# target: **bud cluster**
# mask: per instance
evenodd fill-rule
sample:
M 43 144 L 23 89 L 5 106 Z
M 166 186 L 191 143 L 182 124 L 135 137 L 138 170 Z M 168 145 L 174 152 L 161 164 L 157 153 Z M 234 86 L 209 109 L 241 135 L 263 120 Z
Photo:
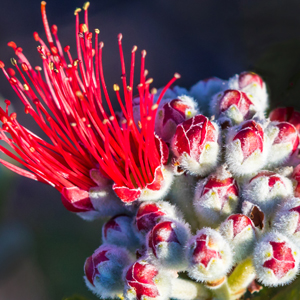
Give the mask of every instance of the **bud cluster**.
M 238 299 L 254 279 L 266 286 L 276 286 L 286 284 L 294 279 L 299 269 L 300 241 L 300 197 L 300 164 L 298 165 L 300 114 L 287 108 L 280 108 L 273 111 L 267 119 L 264 115 L 268 100 L 265 84 L 260 76 L 251 72 L 244 72 L 226 81 L 214 78 L 198 82 L 190 91 L 177 87 L 167 90 L 158 107 L 155 128 L 157 139 L 167 143 L 162 147 L 169 147 L 171 157 L 165 165 L 167 170 L 175 175 L 172 191 L 163 198 L 145 196 L 136 201 L 127 201 L 126 205 L 112 206 L 112 218 L 103 225 L 102 232 L 103 243 L 85 263 L 85 277 L 87 285 L 94 293 L 104 298 L 122 297 L 141 300 L 148 299 Z M 93 178 L 106 192 L 102 177 L 97 172 L 93 171 Z M 135 99 L 134 118 L 139 122 L 140 114 L 139 99 Z M 177 278 L 182 272 L 187 272 L 190 281 Z M 199 114 L 198 105 L 201 112 L 208 112 L 211 117 Z M 107 197 L 115 198 L 114 194 L 108 193 Z M 233 279 L 239 277 L 239 284 Z

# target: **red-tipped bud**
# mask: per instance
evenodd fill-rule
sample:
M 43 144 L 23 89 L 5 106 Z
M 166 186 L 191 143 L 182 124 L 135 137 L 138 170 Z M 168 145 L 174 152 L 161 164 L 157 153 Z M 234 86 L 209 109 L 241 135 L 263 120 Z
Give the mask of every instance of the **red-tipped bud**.
M 177 212 L 176 214 L 175 207 L 170 204 L 169 203 L 164 201 L 159 201 L 161 202 L 145 202 L 141 204 L 137 212 L 135 220 L 136 227 L 138 231 L 144 234 L 148 233 L 155 225 L 161 221 L 164 217 L 172 219 L 176 218 Z
M 249 174 L 256 171 L 260 169 L 265 165 L 268 152 L 265 140 L 266 139 L 263 128 L 259 123 L 253 120 L 249 120 L 236 127 L 232 127 L 229 131 L 227 137 L 226 157 L 226 161 L 229 167 L 230 171 L 234 174 L 238 176 Z
M 199 181 L 196 188 L 194 199 L 194 205 L 200 221 L 202 225 L 214 227 L 218 226 L 220 222 L 224 220 L 231 214 L 234 212 L 237 206 L 239 198 L 239 191 L 238 186 L 235 179 L 232 177 L 231 173 L 226 170 L 226 167 L 222 166 L 217 169 L 216 172 L 209 176 L 209 177 Z
M 184 169 L 193 174 L 197 174 L 203 176 L 216 167 L 218 161 L 219 149 L 219 145 L 218 141 L 219 137 L 219 131 L 218 127 L 215 123 L 208 120 L 208 118 L 202 115 L 198 115 L 177 126 L 176 132 L 172 142 L 172 149 L 179 163 Z
M 243 198 L 252 203 L 257 204 L 269 217 L 273 210 L 273 209 L 285 199 L 293 195 L 293 186 L 291 181 L 287 178 L 283 176 L 273 172 L 269 171 L 260 171 L 257 175 L 252 178 L 249 182 L 244 185 L 243 194 Z
M 299 263 L 299 256 L 298 249 L 288 238 L 281 234 L 277 232 L 271 232 L 266 235 L 256 246 L 254 252 L 254 257 L 253 261 L 257 273 L 258 279 L 262 284 L 269 286 L 275 286 L 287 284 L 292 281 L 295 277 L 298 271 Z
M 250 119 L 255 113 L 254 106 L 252 102 L 246 94 L 240 91 L 236 90 L 227 90 L 222 93 L 217 94 L 213 99 L 211 103 L 211 110 L 213 114 L 217 117 L 222 126 L 230 125 L 230 126 L 241 123 L 245 120 Z
M 132 225 L 132 218 L 126 215 L 119 215 L 112 218 L 102 226 L 102 235 L 103 243 L 113 244 L 119 246 L 125 247 L 129 250 L 135 251 L 139 246 L 139 240 L 136 234 Z
M 169 142 L 172 138 L 176 130 L 177 125 L 194 116 L 197 114 L 197 104 L 191 97 L 187 96 L 181 96 L 172 100 L 165 100 L 161 108 L 158 108 L 157 114 L 155 122 L 155 131 L 164 141 Z
M 156 225 L 151 231 L 148 236 L 148 246 L 152 253 L 158 260 L 160 264 L 164 267 L 178 271 L 183 270 L 187 267 L 187 264 L 184 250 L 187 242 L 190 237 L 190 230 L 188 226 L 181 222 L 173 221 L 165 221 Z
M 228 88 L 232 89 L 236 89 L 246 93 L 255 107 L 255 110 L 263 112 L 267 108 L 268 102 L 268 96 L 265 84 L 262 79 L 258 74 L 251 72 L 242 72 L 242 73 L 233 77 L 229 79 L 228 84 Z
M 125 249 L 121 248 L 111 245 L 102 245 L 96 250 L 92 256 L 88 257 L 86 261 L 84 266 L 85 278 L 85 282 L 89 289 L 102 298 L 114 298 L 121 294 L 123 289 L 124 283 L 122 279 L 122 274 L 124 269 L 131 263 L 129 255 Z
M 300 132 L 300 112 L 296 111 L 295 111 L 293 107 L 280 107 L 275 109 L 270 113 L 269 117 L 271 121 L 276 121 L 283 122 L 285 121 L 290 123 L 295 126 L 299 134 Z
M 190 264 L 188 270 L 189 276 L 198 281 L 211 281 L 219 279 L 226 275 L 232 265 L 232 251 L 227 241 L 222 237 L 220 233 L 212 229 L 208 228 L 204 228 L 198 231 L 196 236 L 191 239 L 188 246 L 188 258 Z
M 139 260 L 132 265 L 128 270 L 126 274 L 125 281 L 126 283 L 124 295 L 126 299 L 131 300 L 153 299 L 158 300 L 169 299 L 171 284 L 171 278 L 165 272 L 161 271 L 155 266 L 143 260 Z
M 271 122 L 266 129 L 266 134 L 269 138 L 271 143 L 271 147 L 270 152 L 268 159 L 269 163 L 273 166 L 278 166 L 283 164 L 287 162 L 295 152 L 297 155 L 296 151 L 299 145 L 299 138 L 297 130 L 293 124 L 286 122 Z
M 234 250 L 233 258 L 235 262 L 239 262 L 243 260 L 248 257 L 252 253 L 254 244 L 256 240 L 255 229 L 254 225 L 251 219 L 244 215 L 240 214 L 236 214 L 228 217 L 221 225 L 220 230 L 221 234 L 225 237 L 232 246 Z

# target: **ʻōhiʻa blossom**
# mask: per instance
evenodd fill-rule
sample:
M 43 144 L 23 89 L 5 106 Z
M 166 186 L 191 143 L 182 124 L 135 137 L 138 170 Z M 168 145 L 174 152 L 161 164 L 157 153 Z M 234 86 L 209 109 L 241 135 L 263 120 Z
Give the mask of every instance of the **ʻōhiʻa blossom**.
M 69 45 L 63 49 L 58 38 L 56 24 L 49 28 L 45 8 L 46 2 L 41 3 L 42 18 L 49 46 L 34 32 L 34 38 L 40 45 L 37 49 L 43 62 L 43 67 L 32 67 L 21 50 L 13 41 L 7 44 L 14 49 L 19 61 L 12 59 L 16 72 L 10 68 L 6 70 L 2 61 L 0 66 L 14 90 L 25 106 L 25 113 L 30 114 L 48 137 L 50 141 L 45 141 L 18 123 L 16 113 L 8 114 L 9 100 L 6 101 L 6 110 L 0 109 L 0 116 L 3 126 L 0 132 L 1 137 L 18 155 L 1 146 L 0 150 L 26 167 L 29 172 L 3 160 L 0 162 L 13 171 L 29 178 L 50 184 L 62 193 L 64 205 L 71 211 L 78 212 L 93 210 L 88 191 L 95 184 L 89 175 L 90 169 L 99 168 L 103 176 L 114 181 L 113 189 L 123 202 L 131 202 L 139 198 L 152 199 L 156 193 L 167 190 L 168 173 L 164 166 L 168 157 L 168 146 L 154 134 L 155 116 L 158 105 L 166 89 L 180 76 L 176 73 L 160 95 L 155 104 L 149 86 L 153 79 L 146 79 L 145 62 L 146 51 L 142 51 L 140 81 L 138 88 L 140 103 L 140 120 L 137 125 L 133 118 L 132 104 L 136 45 L 132 49 L 129 79 L 126 75 L 122 46 L 122 35 L 118 35 L 118 40 L 121 62 L 123 91 L 125 103 L 122 102 L 118 85 L 113 86 L 122 111 L 122 116 L 116 114 L 112 106 L 103 74 L 102 59 L 103 42 L 98 43 L 99 30 L 95 29 L 94 33 L 90 32 L 88 22 L 88 2 L 84 6 L 84 23 L 80 24 L 79 19 L 80 8 L 75 10 L 76 28 L 77 58 L 72 58 Z M 105 111 L 103 107 L 105 100 L 110 111 Z

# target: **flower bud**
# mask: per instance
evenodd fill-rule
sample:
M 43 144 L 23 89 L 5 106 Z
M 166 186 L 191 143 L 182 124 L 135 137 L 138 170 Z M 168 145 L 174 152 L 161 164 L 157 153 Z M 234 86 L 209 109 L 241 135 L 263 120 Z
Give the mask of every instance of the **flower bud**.
M 211 281 L 219 279 L 226 275 L 232 266 L 232 251 L 230 247 L 228 242 L 223 238 L 219 232 L 210 228 L 203 228 L 197 232 L 196 236 L 191 239 L 187 248 L 187 252 L 189 263 L 188 273 L 190 277 L 198 281 Z
M 196 99 L 199 104 L 200 108 L 203 113 L 208 114 L 209 112 L 209 105 L 212 98 L 215 94 L 226 89 L 226 81 L 223 80 L 216 77 L 212 77 L 198 82 L 190 88 L 190 95 Z
M 292 175 L 292 178 L 295 182 L 295 189 L 294 193 L 296 197 L 300 197 L 300 164 L 298 164 L 295 168 Z
M 251 101 L 254 105 L 256 111 L 265 111 L 268 105 L 268 96 L 265 84 L 262 79 L 258 74 L 251 72 L 242 72 L 242 73 L 233 77 L 229 79 L 228 84 L 228 89 L 236 89 L 241 91 L 247 94 Z
M 250 179 L 248 183 L 244 185 L 243 194 L 243 198 L 257 205 L 261 208 L 263 212 L 270 216 L 274 210 L 284 199 L 293 195 L 293 188 L 292 183 L 289 179 L 274 172 L 268 171 L 260 171 L 257 175 Z
M 85 277 L 84 277 L 87 287 L 93 292 L 102 298 L 114 298 L 121 294 L 123 290 L 124 284 L 122 277 L 123 269 L 131 263 L 128 252 L 123 248 L 117 247 L 113 245 L 102 245 L 96 250 L 92 256 L 88 257 L 85 263 L 84 267 Z
M 290 123 L 295 126 L 296 130 L 297 128 L 298 133 L 300 133 L 300 112 L 296 111 L 295 111 L 293 107 L 279 107 L 270 112 L 270 113 L 269 117 L 271 121 L 276 121 L 283 122 L 285 121 Z
M 237 263 L 243 260 L 248 257 L 252 253 L 254 244 L 256 242 L 255 227 L 251 219 L 246 216 L 242 214 L 237 214 L 229 216 L 221 225 L 220 228 L 220 232 L 225 239 L 231 244 L 234 250 L 233 259 Z
M 163 107 L 158 108 L 157 115 L 155 121 L 155 130 L 156 134 L 162 138 L 166 142 L 170 142 L 172 138 L 175 133 L 177 125 L 194 116 L 198 113 L 197 108 L 197 103 L 191 97 L 182 95 L 175 99 L 171 100 L 164 101 Z
M 271 122 L 266 129 L 266 133 L 269 138 L 271 143 L 271 147 L 270 152 L 268 158 L 268 162 L 273 166 L 278 166 L 288 161 L 298 148 L 299 144 L 299 138 L 298 133 L 295 127 L 291 124 L 287 122 Z
M 222 127 L 226 127 L 238 124 L 246 120 L 251 118 L 256 112 L 253 104 L 246 94 L 240 91 L 236 90 L 227 90 L 214 96 L 211 102 L 211 111 L 216 117 L 222 126 Z
M 190 237 L 190 231 L 189 227 L 185 224 L 181 222 L 175 221 L 164 221 L 154 226 L 150 232 L 148 236 L 148 245 L 149 249 L 158 260 L 160 264 L 164 267 L 178 271 L 183 270 L 187 267 L 187 264 L 185 256 L 185 247 L 187 242 Z
M 275 286 L 287 284 L 291 282 L 295 277 L 298 271 L 299 263 L 299 257 L 298 248 L 292 243 L 290 239 L 281 234 L 277 232 L 269 232 L 256 246 L 254 252 L 254 256 L 253 261 L 256 271 L 258 279 L 261 283 L 267 286 Z
M 117 215 L 104 224 L 102 228 L 102 235 L 103 243 L 113 244 L 119 246 L 125 247 L 129 250 L 134 251 L 139 245 L 139 240 L 136 234 L 132 225 L 132 218 L 126 215 Z
M 130 266 L 125 276 L 125 288 L 124 295 L 126 300 L 136 300 L 150 299 L 161 300 L 168 299 L 171 292 L 171 283 L 172 275 L 164 271 L 160 270 L 155 266 L 151 264 L 144 260 L 137 260 L 134 264 Z
M 249 120 L 244 122 L 238 126 L 230 128 L 227 136 L 226 155 L 226 161 L 230 170 L 234 175 L 241 176 L 249 174 L 256 171 L 260 169 L 265 165 L 268 152 L 267 146 L 266 139 L 263 128 L 259 123 L 253 120 Z
M 180 165 L 186 170 L 192 174 L 196 174 L 202 176 L 204 176 L 217 166 L 219 151 L 219 128 L 215 123 L 208 120 L 208 118 L 202 115 L 198 115 L 177 126 L 177 128 L 172 143 L 172 149 Z
M 198 182 L 195 192 L 194 201 L 194 205 L 200 221 L 202 225 L 214 227 L 218 226 L 220 222 L 226 219 L 230 214 L 234 212 L 238 204 L 239 196 L 239 191 L 238 186 L 235 179 L 232 177 L 231 173 L 227 171 L 224 165 L 217 169 L 215 173 L 212 174 L 208 177 Z
M 294 242 L 300 247 L 300 198 L 291 197 L 287 199 L 279 208 L 274 217 L 272 221 L 272 227 L 279 232 L 287 236 L 293 237 Z
M 176 218 L 177 214 L 175 207 L 165 201 L 160 201 L 158 202 L 143 202 L 140 206 L 136 214 L 135 223 L 137 231 L 143 234 L 147 233 L 157 224 L 164 218 L 172 219 Z

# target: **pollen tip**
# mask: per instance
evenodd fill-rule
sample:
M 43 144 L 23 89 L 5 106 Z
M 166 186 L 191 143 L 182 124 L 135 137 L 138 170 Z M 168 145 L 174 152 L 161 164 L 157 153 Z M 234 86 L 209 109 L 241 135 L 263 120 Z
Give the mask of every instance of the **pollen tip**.
M 121 41 L 123 37 L 122 33 L 119 33 L 118 36 L 118 41 Z
M 158 104 L 154 104 L 153 106 L 152 104 L 151 110 L 154 110 L 158 108 Z
M 54 23 L 51 27 L 51 30 L 52 34 L 56 35 L 55 34 L 57 33 L 58 29 L 56 25 Z
M 80 32 L 86 33 L 88 30 L 87 26 L 84 22 L 83 24 L 80 24 Z
M 74 12 L 75 17 L 80 11 L 81 13 L 81 8 L 76 8 Z
M 135 44 L 132 49 L 132 52 L 136 52 L 137 48 L 137 46 Z
M 100 32 L 101 31 L 97 28 L 94 30 L 96 34 L 99 34 Z
M 90 2 L 85 2 L 83 6 L 83 9 L 86 10 L 89 8 L 90 4 Z
M 102 49 L 104 46 L 104 42 L 101 41 L 99 44 L 99 47 Z
M 34 32 L 33 35 L 33 36 L 35 40 L 35 41 L 39 41 L 39 36 L 38 32 Z
M 12 65 L 15 66 L 17 65 L 17 62 L 15 58 L 11 58 L 10 60 Z
M 43 6 L 46 6 L 47 2 L 46 4 L 46 1 L 41 1 L 41 5 Z
M 149 78 L 148 80 L 147 78 L 146 84 L 151 84 L 153 82 L 153 78 Z
M 151 90 L 151 94 L 155 95 L 157 93 L 157 89 L 156 88 L 152 88 Z
M 64 47 L 64 51 L 67 52 L 70 50 L 70 46 L 68 45 Z
M 120 88 L 119 87 L 117 84 L 114 84 L 113 87 L 114 91 L 119 91 Z
M 104 125 L 108 123 L 110 121 L 108 119 L 104 119 L 103 122 Z
M 124 118 L 121 122 L 122 124 L 126 124 L 127 122 L 126 118 L 125 120 Z
M 17 49 L 17 46 L 15 42 L 11 41 L 7 43 L 7 45 L 15 50 Z
M 110 116 L 109 119 L 110 120 L 112 121 L 116 118 L 114 116 Z
M 145 57 L 147 53 L 146 50 L 142 50 L 141 53 L 143 57 Z
M 4 65 L 3 61 L 0 60 L 0 67 L 2 70 L 5 66 L 5 63 Z
M 177 80 L 178 79 L 182 77 L 181 76 L 179 73 L 175 73 L 174 76 Z

